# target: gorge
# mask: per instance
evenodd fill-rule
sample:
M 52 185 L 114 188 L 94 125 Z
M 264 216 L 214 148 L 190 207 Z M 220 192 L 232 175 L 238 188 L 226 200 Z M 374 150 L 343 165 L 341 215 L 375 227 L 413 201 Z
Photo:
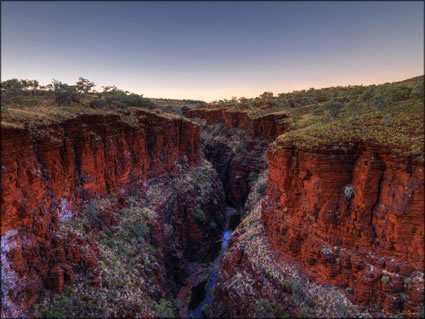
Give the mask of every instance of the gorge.
M 1 142 L 2 190 L 1 203 L 2 317 L 191 317 L 378 317 L 400 313 L 416 317 L 423 316 L 424 294 L 424 163 L 410 148 L 396 152 L 386 143 L 359 138 L 354 120 L 339 119 L 352 135 L 336 136 L 332 131 L 337 125 L 333 122 L 323 124 L 321 115 L 311 113 L 314 106 L 299 107 L 297 111 L 263 109 L 257 106 L 254 114 L 243 107 L 213 105 L 182 109 L 181 117 L 158 109 L 132 107 L 108 115 L 96 110 L 47 123 L 22 121 L 2 126 Z M 392 130 L 405 116 L 406 101 L 392 105 Z M 411 98 L 412 119 L 423 125 L 422 104 Z M 423 143 L 423 132 L 408 127 L 407 135 Z M 368 113 L 364 117 L 382 123 L 382 114 Z M 316 124 L 322 125 L 319 139 L 314 129 Z M 327 129 L 338 141 L 326 136 Z M 317 118 L 311 127 L 305 123 Z M 369 133 L 375 128 L 368 123 Z M 366 134 L 361 126 L 358 134 Z

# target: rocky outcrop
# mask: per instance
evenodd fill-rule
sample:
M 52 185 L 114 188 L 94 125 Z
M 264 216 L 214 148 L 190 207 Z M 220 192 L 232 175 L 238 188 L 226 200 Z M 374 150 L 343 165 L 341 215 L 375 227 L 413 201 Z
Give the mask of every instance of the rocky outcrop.
M 324 284 L 320 284 L 305 272 L 299 262 L 295 259 L 282 253 L 273 247 L 267 238 L 261 218 L 262 195 L 256 193 L 256 188 L 267 180 L 266 172 L 261 175 L 250 193 L 246 206 L 246 215 L 241 223 L 229 238 L 228 247 L 221 260 L 221 266 L 213 293 L 211 312 L 214 317 L 245 318 L 283 318 L 292 317 L 296 318 L 305 317 L 321 318 L 346 317 L 367 317 L 367 313 L 362 314 L 357 307 L 350 302 L 344 292 Z
M 164 173 L 178 170 L 181 163 L 197 167 L 200 163 L 200 127 L 182 118 L 162 115 L 140 109 L 132 115 L 131 123 L 123 122 L 118 115 L 85 115 L 59 123 L 33 129 L 2 128 L 1 144 L 2 182 L 1 213 L 2 257 L 2 317 L 16 316 L 36 300 L 42 287 L 51 288 L 61 291 L 64 281 L 72 281 L 74 271 L 83 269 L 91 275 L 96 285 L 96 256 L 99 252 L 95 244 L 84 238 L 70 234 L 66 237 L 58 237 L 56 233 L 57 224 L 68 221 L 79 212 L 78 206 L 85 200 L 98 195 L 104 196 L 110 193 L 117 197 L 117 207 L 125 205 L 125 193 L 148 179 Z
M 304 151 L 288 145 L 274 143 L 267 152 L 269 167 L 268 199 L 263 206 L 262 216 L 267 234 L 272 244 L 285 254 L 295 257 L 302 262 L 304 268 L 317 279 L 344 288 L 348 288 L 355 302 L 364 305 L 379 305 L 387 312 L 417 313 L 419 307 L 424 301 L 423 273 L 424 261 L 424 165 L 407 159 L 397 158 L 373 148 L 361 147 L 338 151 L 325 148 L 321 151 Z
M 133 126 L 121 121 L 118 115 L 102 116 L 88 115 L 69 120 L 57 125 L 37 128 L 41 135 L 35 135 L 32 131 L 7 128 L 2 130 L 2 150 L 1 154 L 2 170 L 2 233 L 20 226 L 31 224 L 36 214 L 41 210 L 55 207 L 60 218 L 65 218 L 71 208 L 82 200 L 98 194 L 120 193 L 122 187 L 173 170 L 178 159 L 185 157 L 190 165 L 200 165 L 200 128 L 194 124 L 181 118 L 167 118 L 151 112 L 139 111 L 134 115 L 137 125 Z
M 36 310 L 29 315 L 40 318 L 46 311 L 63 313 L 70 317 L 168 317 L 172 317 L 184 303 L 179 305 L 172 302 L 172 297 L 177 295 L 180 288 L 188 277 L 192 275 L 193 265 L 202 260 L 216 243 L 224 228 L 225 216 L 223 208 L 224 196 L 218 176 L 208 161 L 202 160 L 199 167 L 190 167 L 185 164 L 179 164 L 176 173 L 172 172 L 147 180 L 126 195 L 126 206 L 119 210 L 119 198 L 112 196 L 97 198 L 85 202 L 82 213 L 60 227 L 94 239 L 94 244 L 100 249 L 100 257 L 96 260 L 99 265 L 94 273 L 99 272 L 100 280 L 87 283 L 87 275 L 78 274 L 72 285 L 66 285 L 61 298 L 56 297 L 48 291 L 44 291 L 41 298 L 37 301 Z
M 286 112 L 280 112 L 270 113 L 259 116 L 252 116 L 247 111 L 243 111 L 221 108 L 204 108 L 200 109 L 196 109 L 190 110 L 185 113 L 186 116 L 192 118 L 200 118 L 206 120 L 206 125 L 213 125 L 221 123 L 224 123 L 228 129 L 237 128 L 247 130 L 250 136 L 272 140 L 285 132 L 289 129 L 289 114 Z

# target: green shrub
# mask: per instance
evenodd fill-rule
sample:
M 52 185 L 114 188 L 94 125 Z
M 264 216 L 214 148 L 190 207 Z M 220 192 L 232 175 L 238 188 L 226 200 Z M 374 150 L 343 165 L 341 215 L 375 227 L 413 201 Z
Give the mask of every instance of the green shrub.
M 217 136 L 220 132 L 222 130 L 221 126 L 217 126 L 211 131 L 211 135 L 213 136 Z
M 59 311 L 55 309 L 49 310 L 51 309 L 46 309 L 44 312 L 43 317 L 49 319 L 65 319 L 65 315 Z
M 386 106 L 390 105 L 391 103 L 391 101 L 389 97 L 385 96 L 374 96 L 372 100 L 372 102 L 376 109 L 376 111 L 380 111 Z
M 416 97 L 423 98 L 424 96 L 424 81 L 417 83 L 413 90 L 412 89 L 411 95 L 412 97 Z
M 235 150 L 236 154 L 238 154 L 245 153 L 246 151 L 245 144 L 243 143 L 239 143 L 241 144 L 238 144 Z
M 156 253 L 156 248 L 154 246 L 150 245 L 149 246 L 149 250 L 152 255 L 155 255 Z
M 264 196 L 266 194 L 267 190 L 267 182 L 260 184 L 257 188 L 257 192 L 260 196 Z
M 374 95 L 376 88 L 376 86 L 374 85 L 367 87 L 362 94 L 361 93 L 360 99 L 366 102 L 370 101 Z
M 79 92 L 86 94 L 88 94 L 91 89 L 95 86 L 95 82 L 91 82 L 87 79 L 80 77 L 79 76 L 79 81 L 76 82 L 76 90 Z
M 90 106 L 98 108 L 103 108 L 107 106 L 107 104 L 106 100 L 102 99 L 95 99 L 90 102 Z
M 292 292 L 292 282 L 288 280 L 285 280 L 282 285 L 284 290 L 284 291 L 289 292 L 293 293 Z
M 382 276 L 381 280 L 384 284 L 388 284 L 390 282 L 390 278 L 389 277 L 384 275 L 385 276 Z
M 301 118 L 301 115 L 297 113 L 293 115 L 292 118 L 292 119 L 294 123 L 298 122 Z
M 339 113 L 341 108 L 343 104 L 340 102 L 333 100 L 331 100 L 324 103 L 323 107 L 328 110 L 330 117 L 334 119 L 338 118 Z
M 319 105 L 315 105 L 313 111 L 313 115 L 318 116 L 323 114 L 324 110 L 324 108 L 322 107 L 317 106 Z
M 157 105 L 151 101 L 142 97 L 142 96 L 135 94 L 131 94 L 129 95 L 108 95 L 106 98 L 106 103 L 108 106 L 121 108 L 125 108 L 130 106 L 139 107 L 143 107 L 141 106 L 147 107 L 151 109 L 152 109 Z
M 2 93 L 4 90 L 4 97 L 8 99 L 15 97 L 21 96 L 23 92 L 24 86 L 25 88 L 24 82 L 23 84 L 21 79 L 21 81 L 17 79 L 10 79 L 5 81 L 1 82 L 1 87 Z
M 213 220 L 212 219 L 209 223 L 209 227 L 211 230 L 215 230 L 217 227 L 217 225 L 215 221 Z
M 407 286 L 411 281 L 411 279 L 407 277 L 404 279 L 404 282 Z
M 386 106 L 391 104 L 397 102 L 407 99 L 411 93 L 411 89 L 405 86 L 397 86 L 389 84 L 385 84 L 377 87 L 374 93 L 372 100 L 373 105 L 375 106 L 377 111 L 381 110 Z
M 363 107 L 364 106 L 363 102 L 359 99 L 353 99 L 355 100 L 351 100 L 347 105 L 347 107 L 349 111 L 353 118 L 356 118 Z
M 205 214 L 203 210 L 199 208 L 198 207 L 195 211 L 195 216 L 198 222 L 202 223 L 205 222 L 206 218 Z
M 258 173 L 254 172 L 251 172 L 248 177 L 248 179 L 249 185 L 253 185 L 258 178 Z
M 210 312 L 210 308 L 208 304 L 204 304 L 201 308 L 201 312 L 204 317 L 208 317 L 208 316 Z
M 99 224 L 103 224 L 103 220 L 100 218 L 99 213 L 96 206 L 93 202 L 89 202 L 83 206 L 83 209 L 84 215 L 92 226 L 98 225 Z
M 157 314 L 159 318 L 173 318 L 175 317 L 174 314 L 172 307 L 172 303 L 162 298 L 161 297 L 160 303 L 155 305 L 154 307 Z
M 128 229 L 130 233 L 136 237 L 138 241 L 140 241 L 151 232 L 148 226 L 139 220 L 136 221 L 132 221 L 127 224 Z
M 383 120 L 384 125 L 389 126 L 393 125 L 392 124 L 392 115 L 388 113 L 384 115 Z
M 62 106 L 66 106 L 70 105 L 72 101 L 77 102 L 81 101 L 80 100 L 80 96 L 77 92 L 75 88 L 75 87 L 60 83 L 61 84 L 58 84 L 56 89 L 55 92 L 55 100 L 58 105 Z
M 304 291 L 303 291 L 301 282 L 297 280 L 291 282 L 291 290 L 292 294 L 296 300 L 300 301 L 301 300 L 304 298 Z
M 265 299 L 261 299 L 257 302 L 256 307 L 256 317 L 265 318 L 288 318 L 288 316 L 286 312 L 284 307 L 279 304 L 275 302 L 269 302 L 269 301 Z
M 308 299 L 306 302 L 306 303 L 309 308 L 313 308 L 315 305 L 315 301 L 312 299 Z
M 342 317 L 346 317 L 348 312 L 348 309 L 346 305 L 342 303 L 337 303 L 336 306 L 337 316 Z
M 22 105 L 27 106 L 34 106 L 39 104 L 39 100 L 35 98 L 26 98 L 28 99 L 23 99 L 22 101 Z

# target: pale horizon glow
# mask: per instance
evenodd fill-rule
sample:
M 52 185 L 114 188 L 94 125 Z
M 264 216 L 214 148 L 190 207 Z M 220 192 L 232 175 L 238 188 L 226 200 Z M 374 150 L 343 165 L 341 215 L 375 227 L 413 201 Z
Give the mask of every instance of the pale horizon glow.
M 398 81 L 424 74 L 424 2 L 241 2 L 14 2 L 2 1 L 2 72 L 2 80 L 13 78 L 36 79 L 43 84 L 49 84 L 53 78 L 72 85 L 81 76 L 95 82 L 97 90 L 106 85 L 115 85 L 121 89 L 155 98 L 197 99 L 207 101 L 236 97 L 253 98 L 267 90 L 276 94 L 305 89 L 352 85 L 367 85 Z

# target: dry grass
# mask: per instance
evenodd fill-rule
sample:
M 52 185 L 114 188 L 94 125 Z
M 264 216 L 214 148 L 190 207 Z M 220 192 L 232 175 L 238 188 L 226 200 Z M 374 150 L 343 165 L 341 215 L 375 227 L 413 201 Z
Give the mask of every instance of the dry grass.
M 43 100 L 44 102 L 37 105 L 24 107 L 20 105 L 12 105 L 6 106 L 2 105 L 1 112 L 1 128 L 23 128 L 27 127 L 31 129 L 41 126 L 46 126 L 63 122 L 70 119 L 74 119 L 84 115 L 118 115 L 121 121 L 131 126 L 137 126 L 139 122 L 136 116 L 137 111 L 143 111 L 151 114 L 155 114 L 168 119 L 183 119 L 180 116 L 165 112 L 159 109 L 152 110 L 144 107 L 130 107 L 121 109 L 117 108 L 104 108 L 94 109 L 81 104 L 73 103 L 72 105 L 63 107 L 51 104 L 47 105 L 48 101 Z
M 412 156 L 417 159 L 423 160 L 424 154 L 424 106 L 422 101 L 418 99 L 410 99 L 410 100 L 397 103 L 386 107 L 377 113 L 372 106 L 365 106 L 357 118 L 353 119 L 348 110 L 344 106 L 338 119 L 333 121 L 325 119 L 324 115 L 315 115 L 311 113 L 300 114 L 294 130 L 278 137 L 274 144 L 276 148 L 294 145 L 301 149 L 309 150 L 318 149 L 324 145 L 332 145 L 334 149 L 345 149 L 358 143 L 378 146 L 394 154 Z M 385 121 L 385 117 L 391 118 L 389 123 Z

